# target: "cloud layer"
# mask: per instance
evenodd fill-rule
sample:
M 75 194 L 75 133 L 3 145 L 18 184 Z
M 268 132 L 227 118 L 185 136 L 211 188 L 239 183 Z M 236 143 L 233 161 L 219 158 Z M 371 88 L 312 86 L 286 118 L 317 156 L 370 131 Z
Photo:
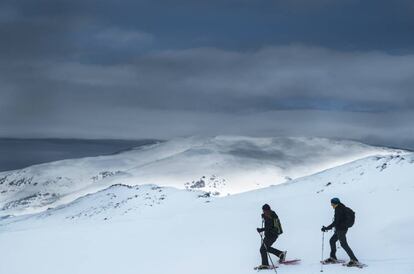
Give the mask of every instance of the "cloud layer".
M 18 1 L 3 1 L 0 8 L 0 93 L 0 136 L 37 137 L 134 138 L 170 138 L 176 136 L 199 134 L 290 135 L 341 137 L 389 145 L 414 147 L 414 127 L 411 122 L 414 114 L 414 36 L 410 35 L 414 22 L 413 17 L 414 7 L 409 0 L 391 4 L 387 1 L 345 1 L 255 1 L 235 0 L 202 2 L 194 1 L 126 1 L 119 5 L 111 1 L 89 1 Z

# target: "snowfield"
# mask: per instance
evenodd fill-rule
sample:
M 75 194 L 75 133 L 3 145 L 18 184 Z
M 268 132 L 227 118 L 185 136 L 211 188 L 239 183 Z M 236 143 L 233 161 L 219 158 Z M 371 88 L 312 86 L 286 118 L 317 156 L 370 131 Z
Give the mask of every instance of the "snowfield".
M 151 185 L 141 185 L 133 186 L 116 184 L 78 198 L 71 202 L 36 214 L 5 218 L 0 223 L 0 273 L 15 274 L 27 273 L 58 274 L 160 274 L 164 273 L 175 274 L 189 273 L 202 274 L 240 274 L 255 273 L 253 267 L 260 263 L 259 247 L 261 242 L 255 228 L 261 225 L 261 206 L 268 202 L 280 217 L 284 232 L 275 244 L 279 249 L 288 250 L 288 258 L 302 258 L 302 263 L 292 266 L 279 266 L 278 273 L 306 274 L 320 273 L 321 243 L 321 226 L 331 223 L 333 212 L 329 202 L 335 195 L 356 212 L 356 223 L 348 234 L 348 241 L 358 258 L 369 266 L 363 269 L 349 268 L 338 265 L 325 266 L 324 273 L 414 274 L 414 238 L 412 234 L 414 223 L 414 214 L 411 203 L 414 196 L 414 154 L 391 153 L 384 156 L 372 156 L 361 159 L 285 183 L 243 193 L 220 197 L 193 189 L 189 190 Z M 331 233 L 327 233 L 325 239 L 325 258 L 329 253 L 328 241 Z M 338 258 L 348 259 L 344 251 L 339 248 Z
M 143 147 L 114 155 L 66 160 L 32 166 L 24 169 L 0 173 L 0 215 L 16 215 L 41 212 L 48 208 L 66 204 L 82 196 L 102 190 L 114 184 L 136 185 L 153 184 L 160 186 L 167 186 L 183 189 L 204 190 L 215 196 L 223 196 L 275 185 L 369 156 L 379 155 L 404 154 L 404 151 L 365 145 L 357 142 L 319 138 L 301 138 L 295 137 L 259 138 L 219 136 L 220 137 L 196 137 L 182 138 Z

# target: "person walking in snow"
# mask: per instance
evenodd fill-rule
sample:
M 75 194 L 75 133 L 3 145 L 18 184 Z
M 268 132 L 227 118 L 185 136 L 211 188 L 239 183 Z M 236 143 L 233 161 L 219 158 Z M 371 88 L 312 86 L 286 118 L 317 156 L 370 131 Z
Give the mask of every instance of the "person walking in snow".
M 338 261 L 336 255 L 336 242 L 339 240 L 341 246 L 346 252 L 350 258 L 350 260 L 346 266 L 358 266 L 359 262 L 347 242 L 346 235 L 348 230 L 354 223 L 355 217 L 355 213 L 349 208 L 342 204 L 339 198 L 331 198 L 331 206 L 335 209 L 334 220 L 328 227 L 323 226 L 321 230 L 325 232 L 335 227 L 335 231 L 333 235 L 330 240 L 330 246 L 331 250 L 329 258 L 322 262 L 327 264 L 332 263 L 337 263 Z
M 262 269 L 269 268 L 268 256 L 267 252 L 273 254 L 279 258 L 279 262 L 283 262 L 285 260 L 287 251 L 281 251 L 277 249 L 272 247 L 272 245 L 283 232 L 279 219 L 276 213 L 272 210 L 268 204 L 262 206 L 263 213 L 262 216 L 262 228 L 257 228 L 258 233 L 264 232 L 265 237 L 262 242 L 260 249 L 261 258 L 262 262 L 258 268 Z

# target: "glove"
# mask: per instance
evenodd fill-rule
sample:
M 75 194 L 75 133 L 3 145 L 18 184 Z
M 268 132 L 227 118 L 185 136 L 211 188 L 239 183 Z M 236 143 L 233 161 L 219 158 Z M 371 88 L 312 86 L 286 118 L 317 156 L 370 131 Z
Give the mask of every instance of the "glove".
M 328 231 L 327 227 L 323 226 L 321 229 L 322 232 L 324 232 Z
M 257 228 L 257 232 L 260 233 L 264 231 L 264 228 Z

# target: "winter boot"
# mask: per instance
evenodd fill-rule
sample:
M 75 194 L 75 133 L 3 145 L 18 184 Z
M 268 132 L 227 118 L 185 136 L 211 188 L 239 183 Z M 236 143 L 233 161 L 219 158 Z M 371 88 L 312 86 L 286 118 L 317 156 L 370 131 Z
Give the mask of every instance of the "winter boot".
M 355 260 L 351 260 L 345 265 L 350 267 L 353 266 L 358 266 L 359 264 L 359 262 Z
M 285 261 L 286 257 L 287 251 L 284 251 L 280 254 L 279 259 L 279 263 L 283 263 Z
M 338 263 L 338 260 L 335 258 L 329 257 L 331 258 L 328 258 L 322 261 L 323 264 L 333 264 Z

